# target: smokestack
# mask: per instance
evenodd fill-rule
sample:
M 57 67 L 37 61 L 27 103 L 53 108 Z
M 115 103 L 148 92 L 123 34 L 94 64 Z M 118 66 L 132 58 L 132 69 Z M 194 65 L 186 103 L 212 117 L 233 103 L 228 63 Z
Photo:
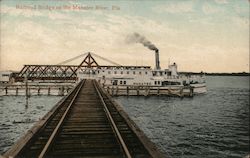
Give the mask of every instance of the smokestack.
M 155 51 L 155 60 L 156 68 L 157 70 L 162 69 L 160 67 L 159 54 L 159 50 L 157 48 Z
M 128 43 L 139 43 L 143 44 L 143 45 L 151 50 L 154 50 L 155 52 L 155 59 L 156 69 L 160 69 L 159 53 L 159 51 L 157 47 L 143 36 L 137 33 L 134 33 L 134 34 L 127 36 L 126 41 Z

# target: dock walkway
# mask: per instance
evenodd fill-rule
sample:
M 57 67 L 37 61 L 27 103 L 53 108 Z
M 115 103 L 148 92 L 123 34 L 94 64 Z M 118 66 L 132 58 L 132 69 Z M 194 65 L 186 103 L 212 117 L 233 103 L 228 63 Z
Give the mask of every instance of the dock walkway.
M 7 157 L 79 157 L 84 157 L 121 158 L 129 157 L 138 158 L 146 158 L 153 157 L 158 158 L 165 157 L 147 137 L 143 133 L 128 116 L 117 103 L 114 102 L 111 98 L 99 85 L 95 80 L 83 80 L 66 96 L 31 129 L 3 155 Z

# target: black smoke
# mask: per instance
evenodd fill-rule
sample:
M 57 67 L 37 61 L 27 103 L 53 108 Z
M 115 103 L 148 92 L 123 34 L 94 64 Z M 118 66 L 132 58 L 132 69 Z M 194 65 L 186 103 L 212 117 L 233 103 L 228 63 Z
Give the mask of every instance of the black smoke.
M 127 36 L 126 41 L 128 43 L 139 43 L 143 44 L 143 45 L 151 50 L 158 51 L 158 48 L 143 36 L 138 33 L 134 33 L 132 34 Z

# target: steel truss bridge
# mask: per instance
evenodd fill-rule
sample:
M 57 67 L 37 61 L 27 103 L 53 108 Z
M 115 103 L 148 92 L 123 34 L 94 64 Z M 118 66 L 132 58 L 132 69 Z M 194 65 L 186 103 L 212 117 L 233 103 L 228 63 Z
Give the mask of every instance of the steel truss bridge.
M 96 54 L 88 52 L 77 56 L 62 62 L 56 65 L 24 65 L 24 66 L 19 73 L 17 73 L 12 76 L 16 82 L 22 82 L 27 77 L 28 80 L 73 80 L 71 81 L 77 80 L 77 72 L 84 72 L 90 69 L 96 70 L 97 69 L 129 69 L 144 68 L 149 70 L 150 66 L 123 66 L 112 61 L 108 59 L 102 57 Z M 108 62 L 114 65 L 115 66 L 103 66 L 99 65 L 93 57 L 94 56 Z M 80 58 L 84 57 L 85 56 L 84 60 L 78 65 L 63 65 L 77 59 Z

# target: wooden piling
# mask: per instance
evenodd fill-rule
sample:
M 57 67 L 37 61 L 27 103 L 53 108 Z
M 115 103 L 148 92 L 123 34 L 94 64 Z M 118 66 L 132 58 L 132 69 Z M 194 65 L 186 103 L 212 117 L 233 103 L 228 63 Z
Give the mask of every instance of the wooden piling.
M 193 95 L 194 91 L 193 93 L 194 90 L 192 86 L 190 86 L 190 92 L 189 96 L 192 97 L 193 97 Z
M 39 97 L 40 93 L 40 87 L 38 87 L 38 93 L 37 91 Z
M 112 85 L 112 93 L 111 93 L 113 97 L 114 93 L 114 87 Z
M 116 96 L 118 96 L 118 92 L 119 90 L 118 86 L 116 86 Z
M 48 87 L 48 95 L 50 95 L 50 87 Z
M 16 96 L 18 96 L 18 86 L 16 89 Z
M 139 85 L 136 90 L 137 92 L 137 96 L 139 96 Z
M 180 97 L 183 98 L 184 97 L 183 90 L 183 86 L 180 90 Z
M 110 94 L 109 87 L 108 85 L 107 88 L 107 93 Z
M 8 92 L 8 87 L 6 85 L 5 89 L 5 93 L 7 96 Z

